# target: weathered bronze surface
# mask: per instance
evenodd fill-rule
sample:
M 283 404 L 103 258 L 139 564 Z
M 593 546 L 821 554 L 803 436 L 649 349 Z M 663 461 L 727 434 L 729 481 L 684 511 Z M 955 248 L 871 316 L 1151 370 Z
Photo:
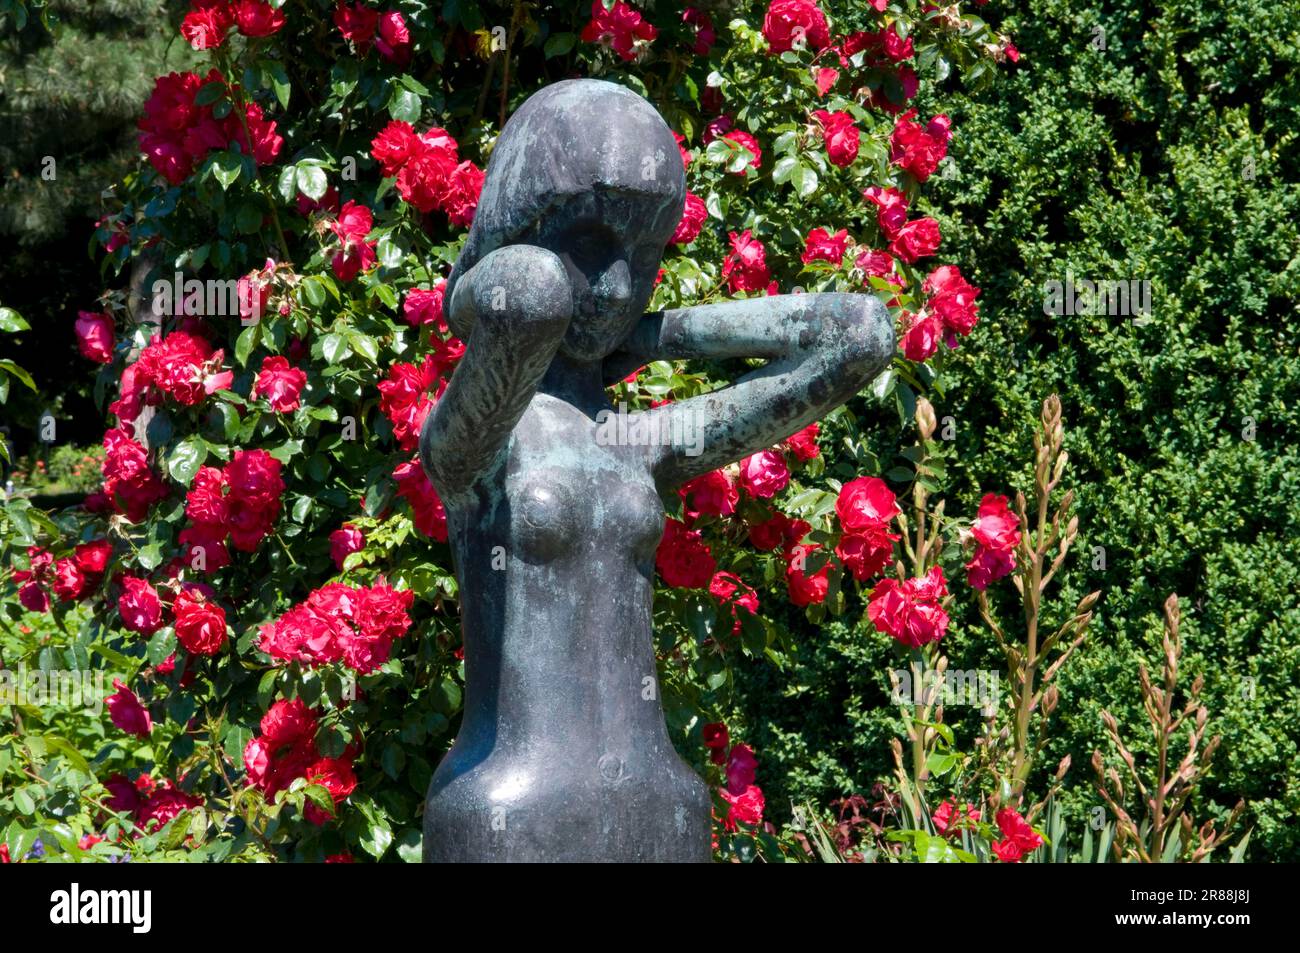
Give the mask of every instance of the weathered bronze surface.
M 461 599 L 467 685 L 463 721 L 455 743 L 435 773 L 426 801 L 424 851 L 426 861 L 707 861 L 710 856 L 710 793 L 673 749 L 659 699 L 651 626 L 655 550 L 665 522 L 661 498 L 683 482 L 783 440 L 851 397 L 886 366 L 894 351 L 893 330 L 882 305 L 870 295 L 816 294 L 766 297 L 644 315 L 664 246 L 681 218 L 685 191 L 683 167 L 671 132 L 650 103 L 623 87 L 591 79 L 555 83 L 532 96 L 507 123 L 490 158 L 476 219 L 446 288 L 447 319 L 468 349 L 421 434 L 422 463 L 445 504 Z M 621 427 L 609 425 L 606 384 L 651 359 L 753 357 L 769 361 L 719 391 L 628 416 Z

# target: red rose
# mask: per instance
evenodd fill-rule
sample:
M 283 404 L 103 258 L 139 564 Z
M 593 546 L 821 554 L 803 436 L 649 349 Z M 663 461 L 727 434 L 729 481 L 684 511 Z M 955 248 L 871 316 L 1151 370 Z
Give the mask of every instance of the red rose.
M 926 577 L 909 579 L 902 583 L 892 578 L 883 580 L 873 589 L 868 607 L 868 615 L 878 631 L 886 633 L 903 644 L 915 648 L 942 639 L 950 619 L 942 607 L 941 601 L 948 591 L 941 567 L 932 567 Z
M 923 282 L 922 290 L 931 296 L 926 303 L 926 309 L 941 317 L 945 330 L 945 338 L 950 348 L 956 348 L 956 335 L 968 335 L 973 329 L 978 319 L 978 305 L 974 302 L 981 290 L 969 284 L 962 276 L 957 266 L 945 265 L 933 270 Z
M 404 121 L 392 120 L 373 139 L 371 145 L 371 155 L 379 163 L 382 175 L 387 178 L 396 176 L 404 164 L 427 147 L 416 134 L 412 126 Z
M 426 148 L 405 162 L 397 175 L 397 189 L 402 198 L 422 213 L 428 213 L 438 207 L 448 188 L 448 180 L 457 167 L 456 157 L 445 152 Z
M 829 592 L 829 573 L 832 564 L 828 561 L 811 576 L 806 571 L 806 560 L 811 553 L 820 548 L 819 544 L 795 545 L 787 554 L 786 582 L 788 594 L 792 604 L 801 607 L 824 602 Z
M 375 47 L 383 58 L 401 67 L 405 67 L 409 63 L 411 55 L 411 38 L 403 15 L 397 11 L 388 11 L 380 15 L 378 23 L 378 36 L 375 41 Z
M 897 288 L 901 288 L 903 281 L 902 277 L 898 274 L 895 260 L 889 253 L 879 250 L 865 249 L 859 253 L 854 266 L 863 273 L 864 277 L 876 277 L 881 278 L 892 284 Z
M 761 790 L 757 785 L 751 785 L 738 795 L 725 788 L 719 793 L 729 804 L 728 814 L 724 821 L 724 828 L 729 832 L 737 831 L 737 822 L 753 826 L 761 824 L 766 801 Z
M 733 514 L 739 499 L 739 494 L 734 481 L 727 471 L 719 469 L 705 474 L 692 480 L 680 487 L 678 492 L 683 501 L 688 522 L 692 522 L 702 514 L 724 516 Z
M 178 595 L 173 606 L 175 633 L 179 642 L 190 654 L 215 656 L 225 644 L 227 639 L 227 626 L 224 610 L 185 589 Z
M 340 1 L 333 15 L 333 21 L 343 37 L 353 45 L 359 55 L 364 55 L 369 49 L 374 37 L 379 21 L 379 12 L 362 4 L 350 6 Z
M 703 200 L 693 193 L 687 192 L 682 218 L 670 239 L 670 243 L 682 245 L 690 244 L 698 237 L 707 218 L 707 209 Z
M 53 594 L 61 601 L 66 602 L 75 601 L 81 598 L 90 588 L 90 582 L 74 558 L 65 558 L 57 561 L 54 567 Z
M 941 241 L 941 235 L 938 223 L 933 218 L 925 217 L 908 222 L 899 229 L 889 247 L 891 253 L 909 264 L 914 264 L 918 259 L 932 255 L 937 251 Z
M 749 536 L 751 544 L 760 551 L 770 551 L 780 547 L 787 551 L 798 544 L 811 529 L 810 524 L 802 520 L 792 520 L 778 510 L 766 521 L 749 526 Z
M 149 712 L 138 697 L 119 679 L 114 678 L 113 683 L 116 693 L 105 700 L 111 720 L 116 727 L 129 734 L 142 738 L 150 737 L 153 725 Z
M 468 227 L 472 222 L 482 190 L 486 174 L 472 162 L 467 160 L 460 163 L 448 180 L 446 193 L 443 198 L 442 209 L 447 213 L 450 224 L 459 227 Z
M 882 479 L 871 477 L 859 477 L 843 485 L 837 498 L 836 511 L 841 524 L 846 532 L 852 533 L 884 528 L 901 513 L 895 496 Z
M 794 45 L 799 44 L 810 50 L 820 50 L 828 45 L 830 40 L 829 29 L 825 16 L 816 4 L 805 0 L 773 0 L 765 15 L 762 32 L 768 43 L 770 53 L 779 54 L 792 49 Z
M 749 161 L 747 167 L 757 169 L 761 166 L 762 152 L 757 141 L 754 136 L 744 130 L 732 130 L 722 134 L 720 138 L 726 139 L 740 146 L 749 152 L 752 157 Z
M 981 817 L 981 812 L 968 802 L 963 807 L 959 807 L 952 800 L 946 800 L 933 812 L 932 819 L 936 830 L 942 834 L 971 827 Z
M 310 784 L 318 784 L 324 786 L 329 793 L 336 807 L 354 791 L 358 783 L 350 763 L 342 758 L 322 758 L 307 768 L 304 776 Z M 310 801 L 305 806 L 304 815 L 312 824 L 321 825 L 331 819 L 332 814 Z
M 814 228 L 806 235 L 805 248 L 800 260 L 805 264 L 818 260 L 826 261 L 836 266 L 841 264 L 849 244 L 847 229 L 841 229 L 832 236 L 825 228 Z
M 750 230 L 746 229 L 743 233 L 729 232 L 731 249 L 724 261 L 722 268 L 722 277 L 726 279 L 731 292 L 763 290 L 771 279 L 766 260 L 766 249 L 762 242 L 753 238 Z
M 702 739 L 704 746 L 708 749 L 711 762 L 718 765 L 724 764 L 726 760 L 726 750 L 729 743 L 729 734 L 726 725 L 722 723 L 711 723 L 702 726 Z
M 915 110 L 911 110 L 898 117 L 891 138 L 891 161 L 912 175 L 919 182 L 924 183 L 946 155 L 948 143 L 951 137 L 949 119 L 943 115 L 936 116 L 923 128 L 911 119 L 916 115 Z
M 407 292 L 403 307 L 403 317 L 410 326 L 417 329 L 426 324 L 434 324 L 441 333 L 446 333 L 447 327 L 443 312 L 445 290 L 447 283 L 445 278 L 439 278 L 431 289 L 413 289 Z
M 411 451 L 417 447 L 422 426 L 435 402 L 428 392 L 440 383 L 434 355 L 427 354 L 421 366 L 407 363 L 397 363 L 390 368 L 387 379 L 379 383 L 380 407 L 392 426 L 394 438 L 402 450 Z
M 152 505 L 167 495 L 166 487 L 148 465 L 146 452 L 126 429 L 113 429 L 105 433 L 104 444 L 106 452 L 101 468 L 104 478 L 104 491 L 119 510 L 133 523 L 142 521 Z
M 864 581 L 881 573 L 887 566 L 893 551 L 892 544 L 902 537 L 887 532 L 883 527 L 872 527 L 861 532 L 843 535 L 836 549 L 836 554 L 844 565 L 858 581 Z
M 224 41 L 227 32 L 233 21 L 229 7 L 221 0 L 196 0 L 195 6 L 184 17 L 180 29 L 181 34 L 195 50 L 205 50 L 219 47 Z
M 409 461 L 398 466 L 392 474 L 397 483 L 397 494 L 405 499 L 412 506 L 414 525 L 418 531 L 440 542 L 446 542 L 448 538 L 445 508 L 438 494 L 431 484 L 418 461 Z
M 787 486 L 790 479 L 790 471 L 783 455 L 779 451 L 768 449 L 744 458 L 740 463 L 740 486 L 753 498 L 770 498 Z
M 992 848 L 995 855 L 1003 862 L 1018 862 L 1024 855 L 1033 851 L 1042 844 L 1043 840 L 1020 814 L 1011 808 L 1004 808 L 996 814 L 997 825 L 1004 836 L 1002 840 L 994 844 Z
M 905 224 L 908 204 L 905 196 L 896 189 L 871 186 L 863 191 L 863 197 L 877 206 L 877 222 L 885 238 L 892 239 Z
M 904 311 L 900 316 L 900 346 L 906 358 L 911 361 L 920 362 L 927 360 L 936 352 L 943 332 L 943 323 L 939 315 L 924 311 L 917 313 Z
M 856 159 L 859 149 L 860 134 L 851 115 L 846 112 L 829 112 L 825 110 L 815 110 L 813 116 L 821 127 L 829 159 L 836 166 L 847 167 Z
M 691 50 L 696 56 L 707 57 L 717 37 L 712 20 L 708 15 L 692 7 L 686 7 L 682 16 L 683 22 L 696 26 L 695 40 Z
M 838 79 L 839 74 L 839 70 L 828 67 L 822 67 L 815 70 L 815 81 L 819 96 L 825 96 L 828 91 L 834 86 Z
M 266 398 L 274 411 L 282 413 L 292 412 L 300 406 L 300 395 L 307 378 L 306 372 L 299 368 L 291 367 L 287 359 L 281 356 L 269 356 L 264 358 L 260 372 L 256 380 L 254 390 L 254 395 Z
M 285 487 L 281 475 L 281 463 L 263 449 L 237 450 L 223 470 L 224 479 L 230 490 L 230 496 L 246 502 L 258 504 L 278 510 L 279 498 Z
M 689 529 L 680 521 L 668 517 L 665 522 L 665 529 L 656 553 L 656 567 L 660 575 L 668 586 L 687 588 L 702 588 L 709 584 L 716 569 L 716 563 L 708 547 L 703 541 L 700 532 Z
M 75 326 L 79 352 L 83 357 L 101 364 L 108 364 L 112 359 L 115 326 L 112 317 L 106 312 L 93 313 L 79 310 Z
M 177 789 L 168 781 L 164 780 L 158 784 L 136 811 L 136 824 L 147 830 L 156 830 L 164 826 L 185 811 L 202 806 L 203 799 L 189 795 Z
M 972 560 L 966 564 L 968 583 L 974 588 L 982 591 L 992 582 L 1009 574 L 1016 566 L 1014 551 L 1021 539 L 1019 518 L 1009 509 L 1007 497 L 987 493 L 982 500 L 971 533 L 977 545 Z
M 272 750 L 313 740 L 318 727 L 317 715 L 300 699 L 275 701 L 261 719 L 259 727 L 263 739 Z
M 611 48 L 625 61 L 631 61 L 657 37 L 657 28 L 642 19 L 641 15 L 623 0 L 617 0 L 608 11 L 600 0 L 592 0 L 591 19 L 579 35 L 583 42 L 594 43 Z
M 787 439 L 785 444 L 801 462 L 806 462 L 815 458 L 819 455 L 819 447 L 817 441 L 820 430 L 819 424 L 815 422 L 810 424 Z
M 731 573 L 719 571 L 715 573 L 709 584 L 709 592 L 724 607 L 729 608 L 733 619 L 732 636 L 738 634 L 742 627 L 737 609 L 744 609 L 751 614 L 757 613 L 759 605 L 757 593 L 737 576 Z
M 350 200 L 344 205 L 337 218 L 330 222 L 330 227 L 339 242 L 339 247 L 332 257 L 331 265 L 336 277 L 343 281 L 352 281 L 360 271 L 366 271 L 376 263 L 375 243 L 366 241 L 366 237 L 372 228 L 373 218 L 369 208 Z
M 106 539 L 100 539 L 77 545 L 74 550 L 74 556 L 80 569 L 89 574 L 95 574 L 104 572 L 114 549 L 112 543 Z
M 239 32 L 247 37 L 263 37 L 271 35 L 279 31 L 285 23 L 285 15 L 282 10 L 277 10 L 263 0 L 234 0 L 232 7 L 234 20 Z

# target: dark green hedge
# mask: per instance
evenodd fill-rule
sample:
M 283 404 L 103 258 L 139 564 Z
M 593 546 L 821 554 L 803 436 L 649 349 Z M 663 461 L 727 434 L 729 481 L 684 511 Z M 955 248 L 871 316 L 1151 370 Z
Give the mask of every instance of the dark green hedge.
M 1221 815 L 1241 796 L 1249 802 L 1253 860 L 1299 860 L 1300 735 L 1300 361 L 1300 240 L 1300 148 L 1300 5 L 1294 0 L 1175 0 L 1166 3 L 993 0 L 1023 54 L 1014 78 L 959 105 L 950 159 L 930 196 L 945 234 L 944 252 L 983 289 L 981 324 L 948 367 L 946 396 L 935 404 L 959 426 L 949 511 L 972 514 L 980 492 L 1027 488 L 1030 429 L 1042 398 L 1055 391 L 1063 400 L 1081 535 L 1059 606 L 1099 587 L 1104 593 L 1088 645 L 1063 678 L 1056 741 L 1040 767 L 1045 775 L 1066 752 L 1074 757 L 1067 784 L 1076 837 L 1084 810 L 1101 801 L 1092 791 L 1091 751 L 1105 748 L 1098 711 L 1108 706 L 1135 740 L 1149 735 L 1137 688 L 1136 659 L 1158 660 L 1161 602 L 1172 591 L 1184 600 L 1185 682 L 1203 672 L 1213 729 L 1225 737 L 1197 816 Z M 737 716 L 764 761 L 761 775 L 773 813 L 787 812 L 790 799 L 822 801 L 868 787 L 886 773 L 892 714 L 881 673 L 892 651 L 867 625 L 812 628 L 795 620 L 805 652 L 788 677 L 755 671 L 745 682 Z M 1149 323 L 1121 316 L 1045 316 L 1044 284 L 1068 275 L 1096 280 L 1150 280 L 1152 307 Z M 997 663 L 970 613 L 953 626 L 949 649 L 958 668 Z M 1105 571 L 1090 568 L 1095 546 L 1105 547 Z M 1107 49 L 1095 49 L 1101 26 Z

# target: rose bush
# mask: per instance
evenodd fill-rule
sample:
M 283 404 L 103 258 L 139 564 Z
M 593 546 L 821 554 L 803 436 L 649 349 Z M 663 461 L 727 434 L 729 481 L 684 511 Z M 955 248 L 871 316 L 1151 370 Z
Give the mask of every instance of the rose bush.
M 663 262 L 653 307 L 783 291 L 853 290 L 878 293 L 897 320 L 901 354 L 857 404 L 914 413 L 920 393 L 941 387 L 942 357 L 976 326 L 979 291 L 942 260 L 940 226 L 926 213 L 924 183 L 940 171 L 955 127 L 933 101 L 953 69 L 976 86 L 1019 54 L 971 10 L 899 0 L 823 6 L 803 0 L 646 10 L 624 3 L 508 5 L 462 2 L 443 5 L 203 0 L 178 25 L 198 65 L 157 78 L 138 125 L 142 162 L 97 233 L 106 275 L 151 267 L 152 299 L 113 293 L 69 319 L 108 415 L 102 489 L 53 519 L 30 508 L 6 509 L 5 570 L 27 612 L 52 614 L 58 633 L 30 655 L 40 670 L 110 667 L 118 677 L 101 734 L 61 716 L 42 726 L 41 745 L 0 750 L 0 771 L 24 779 L 0 803 L 20 816 L 5 831 L 10 856 L 25 856 L 37 835 L 75 856 L 178 851 L 195 858 L 419 858 L 421 804 L 433 767 L 454 735 L 463 681 L 456 598 L 442 505 L 413 456 L 420 428 L 464 351 L 442 317 L 442 290 L 473 213 L 495 136 L 514 107 L 545 82 L 579 74 L 612 78 L 651 99 L 677 134 L 690 196 Z M 723 857 L 779 856 L 789 845 L 764 829 L 761 757 L 719 723 L 738 657 L 781 665 L 790 635 L 763 615 L 773 599 L 799 606 L 814 623 L 857 604 L 881 632 L 912 648 L 943 639 L 953 582 L 934 560 L 909 576 L 896 560 L 898 497 L 938 477 L 934 466 L 882 472 L 849 407 L 781 443 L 682 487 L 659 548 L 655 628 L 665 709 L 676 744 L 716 786 L 717 848 Z M 712 390 L 746 365 L 655 362 L 613 387 L 613 401 L 640 408 Z M 975 518 L 969 585 L 980 590 L 1014 566 L 1016 528 L 993 496 Z M 1029 849 L 1029 835 L 1007 815 L 1005 859 Z

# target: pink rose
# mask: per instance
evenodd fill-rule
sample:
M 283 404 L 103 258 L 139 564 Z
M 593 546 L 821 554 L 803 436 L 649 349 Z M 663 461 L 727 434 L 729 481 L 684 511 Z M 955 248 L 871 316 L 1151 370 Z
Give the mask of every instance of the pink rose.
M 79 350 L 82 356 L 97 363 L 104 364 L 111 362 L 114 343 L 114 321 L 106 311 L 98 313 L 79 311 L 75 326 Z
M 342 527 L 332 532 L 329 537 L 331 557 L 338 569 L 342 571 L 346 557 L 352 553 L 361 551 L 365 546 L 365 536 L 361 531 L 350 524 L 344 524 Z
M 150 635 L 162 626 L 162 605 L 157 593 L 146 579 L 124 575 L 122 579 L 122 591 L 118 600 L 118 609 L 124 625 L 127 629 L 145 635 Z
M 790 471 L 783 455 L 779 451 L 768 449 L 752 455 L 743 459 L 740 464 L 740 485 L 752 498 L 770 498 L 787 486 L 790 479 Z
M 152 731 L 153 723 L 149 712 L 135 693 L 130 690 L 121 680 L 115 678 L 113 682 L 116 693 L 105 700 L 113 724 L 126 733 L 142 738 L 148 738 Z

